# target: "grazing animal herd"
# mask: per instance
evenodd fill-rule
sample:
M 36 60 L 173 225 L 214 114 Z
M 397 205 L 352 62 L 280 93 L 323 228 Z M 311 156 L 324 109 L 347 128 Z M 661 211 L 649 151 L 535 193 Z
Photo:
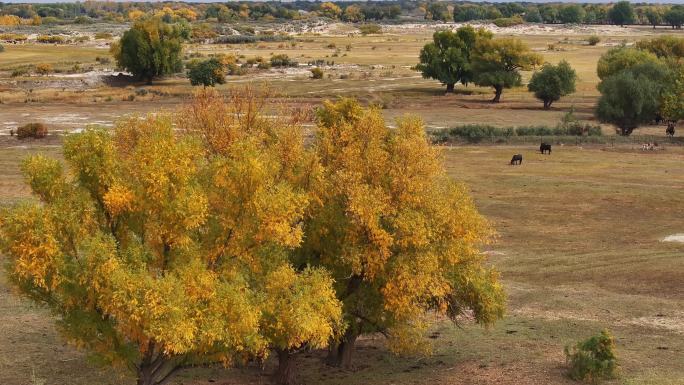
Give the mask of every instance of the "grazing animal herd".
M 523 158 L 522 154 L 514 154 L 510 162 L 511 165 L 521 165 L 523 160 Z M 540 149 L 541 154 L 551 154 L 551 144 L 541 142 Z

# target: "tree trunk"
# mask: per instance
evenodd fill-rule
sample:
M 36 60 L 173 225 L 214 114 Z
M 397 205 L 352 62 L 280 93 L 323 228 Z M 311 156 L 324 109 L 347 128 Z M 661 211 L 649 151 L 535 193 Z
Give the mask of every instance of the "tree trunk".
M 544 109 L 549 109 L 552 103 L 551 101 L 545 100 L 544 103 Z
M 137 366 L 137 385 L 165 385 L 180 368 L 178 362 L 160 352 L 155 353 L 155 347 L 153 343 L 150 343 L 150 349 L 146 352 L 141 361 Z
M 501 86 L 495 86 L 495 95 L 492 101 L 492 102 L 496 103 L 500 102 L 501 95 L 503 90 L 503 87 Z
M 453 93 L 455 88 L 455 84 L 453 83 L 448 83 L 447 86 L 446 93 Z
M 328 349 L 328 354 L 326 358 L 326 364 L 330 366 L 336 366 L 338 365 L 339 349 L 339 342 L 335 341 L 331 341 L 329 344 Z
M 277 370 L 275 374 L 275 380 L 276 384 L 281 385 L 293 385 L 294 383 L 295 366 L 294 357 L 289 351 L 277 349 L 276 351 L 278 356 L 278 366 Z
M 338 347 L 337 360 L 338 366 L 344 369 L 352 369 L 352 362 L 353 354 L 355 350 L 355 342 L 358 336 L 354 333 L 346 333 L 344 339 L 340 343 Z

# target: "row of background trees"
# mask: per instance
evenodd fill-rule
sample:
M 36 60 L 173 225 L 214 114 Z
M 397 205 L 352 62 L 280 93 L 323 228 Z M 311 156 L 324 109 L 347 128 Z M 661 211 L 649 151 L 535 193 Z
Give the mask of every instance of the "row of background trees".
M 672 36 L 663 36 L 640 41 L 633 47 L 616 47 L 602 55 L 597 66 L 597 72 L 601 81 L 598 86 L 601 96 L 596 107 L 596 115 L 601 121 L 614 124 L 622 135 L 630 135 L 637 126 L 656 121 L 667 120 L 675 122 L 684 118 L 684 39 Z M 521 70 L 532 70 L 543 62 L 543 57 L 534 53 L 519 39 L 511 38 L 494 39 L 492 33 L 482 29 L 477 30 L 470 26 L 464 26 L 454 31 L 446 30 L 434 32 L 433 41 L 425 45 L 419 56 L 420 63 L 415 67 L 424 77 L 437 80 L 444 84 L 448 93 L 454 91 L 456 83 L 493 87 L 496 92 L 492 102 L 499 102 L 503 90 L 521 85 Z M 533 74 L 527 87 L 543 104 L 545 109 L 549 109 L 552 103 L 574 92 L 577 74 L 565 60 L 556 65 L 547 63 Z
M 314 2 L 298 1 L 289 3 L 277 2 L 235 2 L 207 4 L 177 3 L 173 2 L 145 3 L 92 2 L 48 4 L 0 4 L 0 16 L 13 16 L 19 19 L 0 19 L 0 25 L 41 18 L 47 23 L 64 21 L 77 22 L 91 22 L 95 20 L 122 22 L 135 19 L 145 14 L 156 14 L 166 17 L 167 23 L 179 18 L 187 21 L 210 20 L 225 22 L 248 20 L 303 19 L 313 17 L 321 17 L 352 22 L 375 20 L 395 20 L 401 17 L 422 17 L 430 20 L 463 22 L 481 20 L 511 19 L 528 22 L 553 24 L 560 23 L 610 24 L 623 25 L 629 24 L 664 25 L 680 28 L 684 23 L 684 5 L 655 5 L 641 4 L 633 5 L 627 1 L 621 1 L 614 4 L 533 4 L 521 2 L 493 3 L 445 2 L 440 1 L 418 2 L 405 0 L 381 2 Z

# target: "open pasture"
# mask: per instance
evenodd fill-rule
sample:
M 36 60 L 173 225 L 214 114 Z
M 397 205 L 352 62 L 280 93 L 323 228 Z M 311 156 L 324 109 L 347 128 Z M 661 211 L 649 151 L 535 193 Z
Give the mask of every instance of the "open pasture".
M 443 161 L 450 175 L 468 185 L 482 213 L 492 222 L 499 233 L 494 243 L 487 247 L 492 263 L 500 269 L 509 297 L 507 316 L 488 331 L 467 323 L 460 328 L 444 320 L 433 330 L 434 354 L 426 358 L 395 357 L 385 350 L 380 337 L 361 340 L 354 372 L 329 368 L 321 364 L 322 352 L 300 357 L 302 383 L 341 384 L 572 384 L 564 375 L 563 347 L 607 327 L 615 334 L 622 373 L 615 384 L 683 384 L 684 374 L 684 290 L 684 243 L 662 242 L 664 236 L 683 232 L 681 214 L 684 209 L 684 152 L 681 147 L 670 147 L 654 153 L 626 148 L 554 146 L 552 155 L 540 155 L 536 146 L 463 146 L 443 148 Z M 0 382 L 7 385 L 31 384 L 31 378 L 44 379 L 46 384 L 122 384 L 131 380 L 113 369 L 99 369 L 61 341 L 47 313 L 10 293 L 4 281 L 0 281 Z M 3 204 L 29 198 L 18 171 L 20 158 L 37 151 L 60 157 L 59 147 L 2 148 L 0 149 L 0 198 Z M 184 371 L 176 380 L 176 384 L 206 384 L 208 379 L 220 384 L 267 384 L 274 362 L 270 359 L 261 371 L 257 364 L 238 369 L 200 368 Z M 507 165 L 512 153 L 523 153 L 523 166 Z

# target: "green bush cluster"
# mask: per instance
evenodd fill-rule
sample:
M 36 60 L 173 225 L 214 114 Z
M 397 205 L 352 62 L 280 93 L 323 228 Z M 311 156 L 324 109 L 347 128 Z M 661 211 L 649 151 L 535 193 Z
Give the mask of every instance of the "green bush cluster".
M 292 40 L 292 37 L 283 35 L 228 35 L 226 36 L 221 36 L 214 39 L 214 43 L 219 44 L 245 44 L 261 42 L 274 42 Z
M 493 22 L 496 26 L 501 28 L 514 26 L 524 24 L 524 20 L 519 16 L 512 16 L 514 17 L 506 18 L 498 18 L 494 20 L 493 21 Z
M 382 28 L 380 25 L 372 23 L 367 23 L 363 24 L 358 27 L 362 35 L 375 34 L 381 34 L 382 32 Z
M 433 136 L 437 142 L 445 142 L 453 138 L 458 138 L 466 140 L 470 142 L 478 142 L 483 139 L 488 138 L 507 138 L 517 136 L 602 136 L 601 127 L 574 121 L 575 122 L 561 123 L 555 127 L 551 127 L 542 125 L 532 126 L 506 127 L 499 127 L 483 124 L 471 124 L 459 126 L 449 129 L 441 130 L 434 133 Z
M 596 384 L 605 379 L 609 379 L 615 376 L 617 369 L 617 361 L 614 349 L 615 345 L 613 336 L 606 330 L 602 330 L 600 334 L 583 341 L 572 347 L 566 345 L 565 350 L 566 359 L 569 366 L 569 375 L 573 380 L 584 381 Z
M 273 55 L 270 59 L 270 63 L 272 67 L 293 67 L 298 65 L 298 63 L 292 59 L 290 59 L 288 55 L 284 54 L 276 54 L 278 55 Z

